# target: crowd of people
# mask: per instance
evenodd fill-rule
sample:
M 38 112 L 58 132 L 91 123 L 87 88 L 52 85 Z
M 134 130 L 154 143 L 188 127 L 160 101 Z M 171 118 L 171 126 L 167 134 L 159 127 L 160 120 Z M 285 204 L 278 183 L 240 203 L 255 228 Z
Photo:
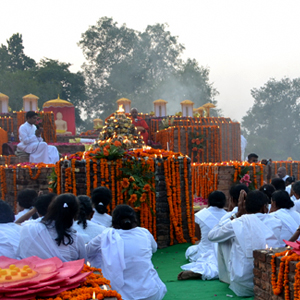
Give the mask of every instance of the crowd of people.
M 129 205 L 118 205 L 110 215 L 107 208 L 112 200 L 112 192 L 105 187 L 99 187 L 93 190 L 91 198 L 85 195 L 76 196 L 68 193 L 57 196 L 53 193 L 44 195 L 28 189 L 19 192 L 17 200 L 17 215 L 8 204 L 0 199 L 0 255 L 20 259 L 32 256 L 37 256 L 45 259 L 56 256 L 64 262 L 81 259 L 90 262 L 93 267 L 101 268 L 104 276 L 111 281 L 111 286 L 122 295 L 122 299 L 161 300 L 167 292 L 166 287 L 159 277 L 151 261 L 152 254 L 157 251 L 157 245 L 152 235 L 147 229 L 139 227 L 135 212 Z M 300 234 L 300 181 L 295 182 L 295 178 L 288 176 L 285 167 L 279 167 L 277 177 L 272 179 L 270 184 L 265 184 L 258 190 L 250 191 L 245 184 L 235 184 L 230 189 L 228 202 L 224 193 L 220 191 L 214 191 L 209 195 L 208 206 L 195 214 L 196 233 L 199 243 L 186 249 L 186 257 L 189 263 L 181 266 L 183 271 L 178 274 L 178 280 L 195 279 L 209 280 L 217 279 L 228 284 L 237 296 L 253 296 L 253 249 L 263 249 L 267 245 L 274 248 L 285 246 L 284 240 L 296 241 Z M 48 145 L 41 140 L 41 129 L 35 127 L 37 114 L 29 111 L 26 116 L 27 120 L 20 128 L 20 142 L 17 148 L 30 154 L 30 161 L 55 162 L 59 157 L 56 148 Z M 131 113 L 133 120 L 147 142 L 147 128 L 137 116 L 137 110 L 133 109 Z M 248 155 L 248 163 L 257 163 L 258 157 L 254 152 Z M 260 162 L 269 165 L 270 160 Z
M 93 267 L 101 268 L 104 276 L 110 280 L 112 289 L 117 290 L 124 300 L 134 299 L 155 300 L 162 300 L 166 292 L 166 286 L 160 279 L 151 261 L 152 254 L 157 251 L 157 245 L 152 235 L 147 229 L 138 227 L 138 221 L 134 209 L 127 205 L 119 205 L 113 210 L 111 217 L 107 212 L 107 206 L 111 203 L 112 197 L 111 191 L 105 187 L 99 187 L 93 190 L 91 197 L 83 195 L 77 197 L 69 193 L 59 195 L 51 194 L 39 194 L 30 189 L 25 189 L 18 194 L 17 201 L 18 214 L 14 215 L 12 208 L 5 202 L 0 199 L 0 254 L 11 258 L 20 259 L 35 256 L 45 259 L 57 256 L 61 261 L 65 262 L 83 259 L 90 262 Z
M 186 252 L 186 257 L 191 263 L 181 266 L 183 271 L 178 274 L 178 280 L 195 279 L 209 280 L 217 278 L 221 281 L 229 284 L 229 288 L 238 296 L 248 297 L 254 295 L 253 272 L 253 250 L 263 249 L 267 246 L 274 248 L 286 246 L 284 240 L 295 241 L 300 237 L 300 181 L 294 182 L 295 178 L 287 176 L 286 167 L 279 167 L 276 178 L 271 179 L 271 184 L 265 184 L 258 190 L 250 190 L 245 184 L 234 184 L 229 191 L 230 196 L 227 211 L 224 210 L 225 202 L 225 195 L 219 191 L 212 192 L 208 199 L 208 207 L 201 210 L 195 214 L 196 231 L 201 238 L 198 245 L 190 246 Z M 247 157 L 250 163 L 257 162 L 258 156 L 253 153 Z

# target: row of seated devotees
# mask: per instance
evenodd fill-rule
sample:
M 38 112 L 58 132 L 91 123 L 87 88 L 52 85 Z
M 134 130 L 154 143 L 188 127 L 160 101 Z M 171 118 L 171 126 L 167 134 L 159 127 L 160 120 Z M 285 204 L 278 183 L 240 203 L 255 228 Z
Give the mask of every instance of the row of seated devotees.
M 64 194 L 57 196 L 53 194 L 38 195 L 34 190 L 27 189 L 20 192 L 17 199 L 18 215 L 14 215 L 12 210 L 6 202 L 0 200 L 0 255 L 20 259 L 36 255 L 44 259 L 56 256 L 65 262 L 83 258 L 93 266 L 102 269 L 103 275 L 111 281 L 112 288 L 120 293 L 123 299 L 143 299 L 162 300 L 167 291 L 151 262 L 152 255 L 157 249 L 157 245 L 152 235 L 147 229 L 139 227 L 134 210 L 129 205 L 118 205 L 110 216 L 107 212 L 107 206 L 111 203 L 112 197 L 111 191 L 105 187 L 98 187 L 92 193 L 91 198 L 84 196 L 77 197 L 72 194 Z M 284 246 L 283 240 L 295 240 L 299 237 L 300 211 L 300 181 L 293 183 L 290 196 L 285 190 L 285 182 L 277 177 L 274 183 L 276 187 L 271 184 L 262 186 L 259 190 L 249 191 L 247 185 L 241 184 L 231 186 L 228 212 L 224 209 L 226 198 L 223 192 L 215 191 L 209 195 L 208 206 L 195 214 L 195 219 L 198 229 L 199 244 L 187 248 L 186 258 L 191 262 L 181 267 L 183 271 L 178 276 L 179 280 L 198 278 L 204 280 L 219 279 L 224 282 L 239 296 L 253 296 L 253 249 L 264 249 L 266 244 L 274 248 Z

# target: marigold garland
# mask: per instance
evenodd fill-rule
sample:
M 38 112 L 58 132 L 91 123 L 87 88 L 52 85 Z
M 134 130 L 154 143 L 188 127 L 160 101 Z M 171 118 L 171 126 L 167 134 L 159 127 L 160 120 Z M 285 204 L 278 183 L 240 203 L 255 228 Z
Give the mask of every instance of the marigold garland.
M 92 299 L 94 293 L 96 298 L 96 299 L 100 300 L 114 297 L 118 300 L 122 300 L 121 295 L 117 291 L 109 289 L 102 289 L 101 286 L 107 286 L 111 289 L 110 281 L 103 277 L 101 269 L 97 269 L 92 267 L 89 267 L 85 265 L 81 273 L 88 272 L 94 272 L 89 275 L 86 278 L 80 285 L 80 287 L 59 293 L 56 297 L 52 298 L 34 298 L 37 300 L 88 300 Z
M 274 295 L 280 295 L 284 288 L 284 295 L 286 300 L 290 299 L 289 278 L 289 261 L 300 261 L 300 256 L 290 250 L 286 250 L 280 253 L 276 253 L 272 256 L 271 263 L 271 267 L 272 271 L 271 282 Z M 294 290 L 294 299 L 299 299 L 300 275 L 300 263 L 297 263 L 296 268 L 296 272 Z M 281 261 L 279 266 L 278 279 L 276 276 L 276 257 L 281 257 Z

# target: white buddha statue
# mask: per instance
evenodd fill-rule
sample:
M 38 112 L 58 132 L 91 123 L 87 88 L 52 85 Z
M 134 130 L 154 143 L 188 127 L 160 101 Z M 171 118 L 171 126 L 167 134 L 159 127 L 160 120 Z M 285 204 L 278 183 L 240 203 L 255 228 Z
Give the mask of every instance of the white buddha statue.
M 67 123 L 64 119 L 63 121 L 63 116 L 61 112 L 57 112 L 56 117 L 55 123 L 56 127 L 56 133 L 59 135 L 71 135 L 72 133 L 68 131 L 67 130 Z

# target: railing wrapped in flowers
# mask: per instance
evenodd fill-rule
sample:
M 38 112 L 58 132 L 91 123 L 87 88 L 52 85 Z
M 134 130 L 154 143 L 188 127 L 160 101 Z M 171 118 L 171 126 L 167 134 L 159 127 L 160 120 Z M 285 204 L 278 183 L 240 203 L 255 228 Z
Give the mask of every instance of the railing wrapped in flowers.
M 289 246 L 282 248 L 274 248 L 276 249 L 269 248 L 266 244 L 266 249 L 260 250 L 255 250 L 253 254 L 254 260 L 254 291 L 255 299 L 273 300 L 273 299 L 277 300 L 300 299 L 300 267 L 299 242 L 291 242 L 283 240 Z
M 180 126 L 173 126 L 163 130 L 158 131 L 156 134 L 155 140 L 161 144 L 163 149 L 169 149 L 176 152 L 181 152 L 191 157 L 192 162 L 216 162 L 221 161 L 221 141 L 220 130 L 218 126 L 212 126 L 208 125 L 202 126 L 195 125 L 195 126 L 186 127 Z
M 194 223 L 191 188 L 190 159 L 182 154 L 169 151 L 156 150 L 149 147 L 126 151 L 120 146 L 118 141 L 101 143 L 101 147 L 91 151 L 77 153 L 59 161 L 56 165 L 52 178 L 51 188 L 58 193 L 70 192 L 76 195 L 82 194 L 91 195 L 92 190 L 99 186 L 105 186 L 112 190 L 113 199 L 110 208 L 111 212 L 117 204 L 126 203 L 132 206 L 138 213 L 140 220 L 140 225 L 148 229 L 156 239 L 159 247 L 165 247 L 174 243 L 194 242 Z
M 194 126 L 209 126 L 207 127 L 216 126 L 219 128 L 220 134 L 220 139 L 218 149 L 220 157 L 218 160 L 202 160 L 202 162 L 215 162 L 220 161 L 239 160 L 241 157 L 241 149 L 240 145 L 241 141 L 240 124 L 237 122 L 232 122 L 230 118 L 216 117 L 194 117 L 182 118 L 174 117 L 173 123 L 169 125 L 171 126 L 180 127 L 182 131 L 182 129 L 186 129 Z M 155 133 L 159 131 L 160 124 L 162 120 L 161 118 L 153 118 L 148 121 L 151 135 L 152 139 L 155 140 Z M 180 152 L 187 154 L 182 148 Z M 173 119 L 173 116 L 168 117 Z M 198 161 L 197 159 L 192 161 Z M 181 137 L 182 141 L 184 138 Z
M 254 188 L 256 189 L 263 185 L 266 178 L 266 169 L 265 165 L 253 163 L 250 164 L 246 162 L 231 162 L 211 163 L 204 163 L 200 164 L 196 163 L 192 163 L 191 167 L 192 175 L 192 194 L 204 198 L 208 198 L 208 196 L 212 191 L 217 190 L 223 191 L 227 195 L 231 185 L 235 183 L 240 183 L 251 184 L 250 188 Z

